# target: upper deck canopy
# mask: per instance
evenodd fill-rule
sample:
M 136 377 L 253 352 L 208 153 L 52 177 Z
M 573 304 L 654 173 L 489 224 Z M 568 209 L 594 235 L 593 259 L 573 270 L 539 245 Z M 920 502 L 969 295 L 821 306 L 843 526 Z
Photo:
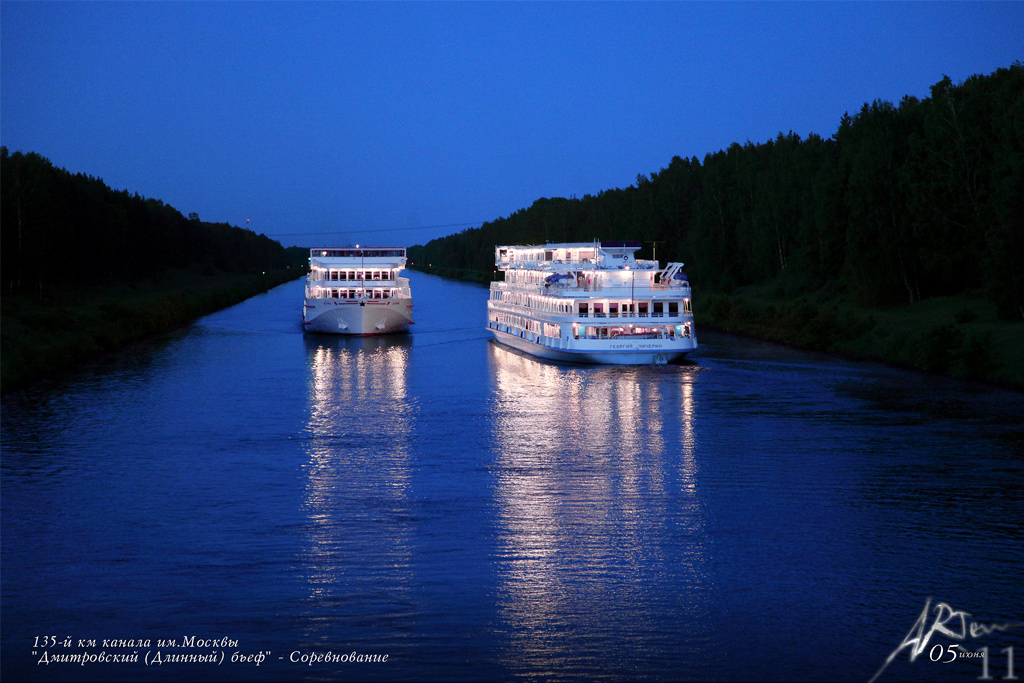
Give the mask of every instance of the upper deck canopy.
M 501 268 L 538 268 L 548 270 L 556 270 L 563 265 L 572 265 L 590 268 L 603 268 L 638 267 L 642 263 L 635 260 L 634 253 L 642 247 L 642 241 L 600 241 L 593 242 L 561 243 L 538 245 L 519 245 L 497 246 L 495 250 L 495 265 Z M 656 267 L 653 262 L 642 262 L 644 268 Z
M 406 258 L 406 249 L 399 247 L 347 247 L 343 248 L 325 247 L 317 247 L 310 250 L 310 258 Z

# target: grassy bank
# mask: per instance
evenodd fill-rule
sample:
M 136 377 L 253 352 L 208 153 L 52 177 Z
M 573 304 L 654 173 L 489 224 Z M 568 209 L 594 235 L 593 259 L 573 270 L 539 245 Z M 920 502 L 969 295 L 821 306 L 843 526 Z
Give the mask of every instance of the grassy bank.
M 698 331 L 702 325 L 729 332 L 853 358 L 879 361 L 902 367 L 978 381 L 1024 391 L 1024 323 L 999 320 L 995 307 L 984 299 L 967 296 L 930 299 L 902 307 L 882 309 L 852 305 L 826 293 L 792 294 L 779 282 L 735 289 L 729 294 L 696 295 L 694 303 Z
M 293 268 L 253 275 L 168 271 L 141 282 L 125 285 L 97 287 L 67 287 L 33 296 L 4 296 L 0 305 L 0 391 L 7 392 L 43 378 L 54 377 L 79 364 L 147 337 L 171 331 L 207 314 L 232 305 L 304 274 L 304 269 Z

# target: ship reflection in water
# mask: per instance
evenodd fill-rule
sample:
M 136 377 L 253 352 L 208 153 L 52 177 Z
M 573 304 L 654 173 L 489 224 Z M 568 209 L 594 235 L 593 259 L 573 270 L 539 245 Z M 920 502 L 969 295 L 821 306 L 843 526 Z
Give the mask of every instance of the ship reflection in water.
M 308 460 L 304 506 L 308 539 L 306 552 L 299 564 L 305 568 L 310 602 L 311 638 L 315 642 L 321 629 L 337 638 L 337 627 L 349 617 L 365 621 L 375 610 L 400 619 L 403 606 L 411 604 L 407 594 L 411 561 L 409 525 L 395 522 L 410 513 L 409 450 L 414 417 L 406 389 L 410 342 L 408 337 L 346 337 L 306 335 L 309 376 Z M 373 634 L 364 629 L 352 632 L 352 645 Z M 388 529 L 386 543 L 370 529 Z
M 712 584 L 705 545 L 705 509 L 702 503 L 694 426 L 697 410 L 693 389 L 698 377 L 696 366 L 626 367 L 587 367 L 551 364 L 491 344 L 490 359 L 495 388 L 493 439 L 496 463 L 500 571 L 497 610 L 507 642 L 503 660 L 513 674 L 573 671 L 576 676 L 629 677 L 671 670 L 680 643 L 686 643 L 690 675 L 700 678 L 692 656 L 707 647 Z M 609 651 L 617 651 L 620 671 L 608 671 Z

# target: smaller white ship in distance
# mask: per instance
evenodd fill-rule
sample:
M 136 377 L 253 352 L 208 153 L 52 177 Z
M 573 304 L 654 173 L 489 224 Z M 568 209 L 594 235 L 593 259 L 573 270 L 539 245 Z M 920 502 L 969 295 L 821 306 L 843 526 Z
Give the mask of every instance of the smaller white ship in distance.
M 303 329 L 310 332 L 356 335 L 375 335 L 407 331 L 412 322 L 413 304 L 409 280 L 398 276 L 406 264 L 406 248 L 357 247 L 319 247 L 310 249 L 310 269 L 306 279 L 303 312 Z
M 504 274 L 504 282 L 491 282 L 487 327 L 497 341 L 534 356 L 561 361 L 622 365 L 662 364 L 678 360 L 698 348 L 692 312 L 690 285 L 680 263 L 669 263 L 662 270 L 657 261 L 635 259 L 635 252 L 641 248 L 641 242 L 590 242 L 525 246 L 496 246 L 494 263 Z

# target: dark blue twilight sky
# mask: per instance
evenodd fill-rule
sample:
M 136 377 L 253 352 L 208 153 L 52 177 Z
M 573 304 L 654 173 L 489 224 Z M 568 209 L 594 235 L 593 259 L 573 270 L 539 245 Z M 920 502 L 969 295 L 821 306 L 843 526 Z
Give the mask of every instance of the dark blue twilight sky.
M 955 82 L 1024 60 L 1024 3 L 644 2 L 444 2 L 440 3 L 272 2 L 3 2 L 0 11 L 0 142 L 12 151 L 37 151 L 59 167 L 100 177 L 110 186 L 158 199 L 205 220 L 246 226 L 289 244 L 415 244 L 515 212 L 541 197 L 584 195 L 634 184 L 638 174 L 659 171 L 676 155 L 700 159 L 735 142 L 762 142 L 784 132 L 832 136 L 842 115 L 876 98 L 897 102 L 907 93 L 922 98 L 945 73 Z

